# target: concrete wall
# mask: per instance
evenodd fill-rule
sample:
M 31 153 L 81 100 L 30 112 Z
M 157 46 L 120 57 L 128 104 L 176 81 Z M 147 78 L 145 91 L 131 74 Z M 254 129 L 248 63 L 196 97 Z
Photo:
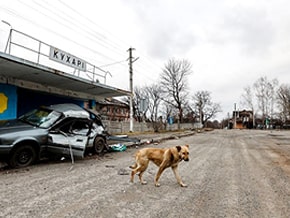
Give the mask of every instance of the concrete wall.
M 125 133 L 130 131 L 130 122 L 126 121 L 121 122 L 115 121 L 103 121 L 103 123 L 105 126 L 107 131 L 111 134 L 121 133 Z M 145 123 L 134 122 L 133 125 L 133 132 L 144 132 L 153 131 L 153 128 L 151 124 Z M 181 125 L 181 129 L 192 129 L 194 128 L 194 124 L 192 123 L 182 123 Z M 170 131 L 178 130 L 178 125 L 175 123 L 171 125 L 167 125 L 166 130 L 172 130 Z

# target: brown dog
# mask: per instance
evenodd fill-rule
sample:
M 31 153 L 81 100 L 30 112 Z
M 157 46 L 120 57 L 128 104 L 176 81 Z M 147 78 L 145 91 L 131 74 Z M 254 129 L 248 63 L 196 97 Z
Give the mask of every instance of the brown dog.
M 131 173 L 131 182 L 134 182 L 134 175 L 139 172 L 139 179 L 142 185 L 148 183 L 141 178 L 143 174 L 147 168 L 150 160 L 151 161 L 156 164 L 159 168 L 154 180 L 156 188 L 160 186 L 158 181 L 162 173 L 166 168 L 171 167 L 173 171 L 179 185 L 183 187 L 187 187 L 182 181 L 179 175 L 177 170 L 179 162 L 183 161 L 189 161 L 189 145 L 185 145 L 183 146 L 177 146 L 170 148 L 166 148 L 162 149 L 158 148 L 144 148 L 138 151 L 135 155 L 135 163 L 129 168 L 133 169 Z

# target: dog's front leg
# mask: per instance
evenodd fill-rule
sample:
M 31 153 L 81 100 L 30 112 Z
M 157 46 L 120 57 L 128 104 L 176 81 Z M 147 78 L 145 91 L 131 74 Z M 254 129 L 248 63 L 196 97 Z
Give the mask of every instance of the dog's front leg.
M 181 187 L 187 187 L 187 185 L 182 182 L 181 177 L 180 178 L 177 168 L 178 170 L 178 166 L 172 166 L 172 169 L 177 180 L 178 184 L 180 184 Z
M 155 186 L 158 187 L 161 185 L 158 183 L 160 177 L 162 173 L 166 168 L 166 163 L 164 162 L 162 162 L 157 173 L 155 177 Z

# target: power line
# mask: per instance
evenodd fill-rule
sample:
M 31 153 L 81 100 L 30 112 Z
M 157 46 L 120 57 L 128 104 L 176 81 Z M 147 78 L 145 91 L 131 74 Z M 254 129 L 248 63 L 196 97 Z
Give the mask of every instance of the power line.
M 18 2 L 27 7 L 31 8 L 43 16 L 57 23 L 71 31 L 82 35 L 86 38 L 99 45 L 107 49 L 104 53 L 101 52 L 95 49 L 91 46 L 87 46 L 62 34 L 53 30 L 46 26 L 42 25 L 27 17 L 22 16 L 19 11 L 17 15 L 14 10 L 9 10 L 9 13 L 16 17 L 34 24 L 56 35 L 90 51 L 107 60 L 111 60 L 107 65 L 104 60 L 103 61 L 104 64 L 99 67 L 111 67 L 112 65 L 119 64 L 123 67 L 122 62 L 126 61 L 119 61 L 113 60 L 115 59 L 108 55 L 108 51 L 113 52 L 114 55 L 119 54 L 123 56 L 125 53 L 125 49 L 122 48 L 123 46 L 109 39 L 102 33 L 95 31 L 95 27 L 112 36 L 123 43 L 128 47 L 128 43 L 124 43 L 119 37 L 117 37 L 105 29 L 101 27 L 89 18 L 80 13 L 75 9 L 71 6 L 65 3 L 61 0 L 58 1 L 60 7 L 54 5 L 52 6 L 47 0 L 45 6 L 40 2 L 33 1 L 34 3 L 34 7 L 28 4 L 18 1 Z M 135 66 L 135 70 L 138 75 L 148 79 L 153 82 L 155 81 L 155 78 L 150 78 L 147 73 L 141 73 L 144 72 L 153 71 L 157 72 L 161 71 L 161 67 L 154 61 L 146 55 L 139 51 L 142 57 L 141 61 L 138 61 Z M 62 5 L 72 13 L 65 12 L 64 8 L 60 6 Z M 81 24 L 80 20 L 83 19 L 82 20 L 88 21 Z M 94 25 L 90 27 L 87 23 Z M 82 19 L 78 19 L 79 16 Z
M 51 29 L 41 25 L 32 20 L 28 18 L 15 13 L 15 11 L 6 8 L 5 11 L 13 15 L 13 16 L 21 18 L 23 20 L 25 20 L 37 26 L 41 27 L 41 28 L 53 33 L 56 35 L 60 36 L 62 38 L 72 42 L 77 45 L 86 49 L 94 53 L 96 53 L 103 57 L 104 57 L 113 61 L 115 60 L 107 56 L 102 53 L 101 53 L 96 50 L 92 49 L 92 48 L 85 45 L 81 44 L 78 42 L 64 35 L 59 33 L 59 32 L 54 31 Z
M 44 6 L 42 5 L 44 4 L 39 4 L 39 2 L 34 2 L 37 4 L 41 7 L 45 8 L 50 12 L 63 19 L 67 21 L 67 23 L 71 26 L 77 26 L 79 30 L 80 29 L 85 33 L 87 34 L 92 41 L 94 41 L 104 47 L 108 49 L 113 50 L 113 49 L 118 53 L 124 55 L 124 51 L 120 49 L 112 43 L 107 40 L 107 42 L 105 39 L 106 37 L 98 32 L 97 32 L 90 26 L 86 24 L 88 22 L 82 23 L 80 23 L 78 19 L 75 18 L 75 16 L 72 16 L 64 11 L 59 9 L 61 7 L 57 7 L 56 8 L 54 4 L 52 7 L 51 4 L 46 1 L 45 1 L 47 5 L 50 5 L 51 7 L 51 9 Z M 56 13 L 53 11 L 57 10 L 61 13 Z M 96 42 L 96 37 L 99 40 L 97 41 Z M 63 14 L 66 16 L 61 16 Z
M 61 3 L 65 5 L 65 6 L 69 8 L 75 13 L 82 17 L 91 23 L 95 26 L 108 33 L 114 37 L 126 44 L 127 47 L 128 45 L 129 44 L 122 41 L 122 40 L 117 37 L 115 37 L 116 36 L 105 29 L 96 24 L 95 22 L 88 18 L 84 16 L 77 11 L 69 5 L 65 3 L 61 0 L 60 1 Z M 147 65 L 153 66 L 158 68 L 158 69 L 162 68 L 152 60 L 146 55 L 145 56 L 142 52 L 141 55 L 142 53 L 142 59 L 146 61 L 147 63 Z M 138 62 L 142 64 L 144 63 L 142 62 Z
M 80 32 L 78 29 L 76 30 L 67 25 L 63 22 L 63 19 L 55 19 L 54 16 L 50 16 L 41 11 L 36 8 L 26 4 L 27 3 L 21 2 L 20 3 L 22 4 L 33 9 L 44 16 L 50 19 L 51 20 L 55 21 L 56 23 L 60 23 L 66 28 L 74 32 L 77 32 L 83 35 L 83 32 Z M 102 56 L 112 60 L 113 59 L 105 55 L 104 54 L 90 48 L 90 50 L 95 52 Z M 54 14 L 59 17 L 62 18 L 59 15 L 54 12 L 50 10 L 49 11 L 53 14 Z M 80 46 L 84 46 L 84 45 L 79 43 L 79 42 L 76 43 L 75 41 L 71 40 L 69 41 L 72 41 Z M 94 39 L 95 38 L 91 38 L 92 42 Z M 78 28 L 82 28 L 82 29 L 84 28 L 80 27 Z M 40 6 L 43 8 L 45 7 Z M 88 38 L 87 36 L 84 37 Z M 71 24 L 70 21 L 69 24 Z M 37 4 L 39 5 L 38 2 Z M 72 24 L 71 26 L 73 26 Z M 85 29 L 84 31 L 86 31 Z
M 69 5 L 65 3 L 61 0 L 58 1 L 65 6 L 65 7 L 70 9 L 72 11 L 77 14 L 81 17 L 83 18 L 98 28 L 99 28 L 103 31 L 107 32 L 110 36 L 111 35 L 119 40 L 123 43 L 125 44 L 124 51 L 125 49 L 125 48 L 129 47 L 128 43 L 124 42 L 120 39 L 111 33 L 107 30 L 98 25 L 93 21 L 87 17 L 82 14 L 81 14 L 76 10 Z
M 118 64 L 122 63 L 127 61 L 128 60 L 124 60 L 120 61 L 112 63 L 99 66 L 100 67 L 106 67 Z

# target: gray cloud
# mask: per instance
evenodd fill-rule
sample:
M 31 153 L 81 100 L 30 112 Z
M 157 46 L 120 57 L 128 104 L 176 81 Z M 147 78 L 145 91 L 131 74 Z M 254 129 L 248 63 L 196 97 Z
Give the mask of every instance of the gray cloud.
M 247 8 L 239 6 L 231 9 L 229 13 L 224 16 L 223 23 L 219 27 L 221 31 L 216 31 L 217 35 L 213 36 L 212 41 L 218 42 L 224 45 L 227 44 L 233 43 L 238 46 L 241 50 L 247 54 L 256 54 L 260 55 L 266 53 L 271 46 L 275 41 L 275 30 L 269 14 L 267 14 L 266 10 L 254 8 Z
M 193 12 L 190 1 L 184 1 L 180 4 L 175 3 L 171 5 L 169 1 L 153 1 L 144 1 L 136 3 L 131 1 L 130 5 L 136 14 L 140 26 L 142 26 L 143 34 L 147 36 L 141 38 L 146 41 L 146 42 L 149 55 L 156 58 L 165 59 L 178 55 L 186 54 L 196 44 L 198 37 L 192 31 L 193 27 L 190 18 Z
M 177 28 L 173 29 L 172 27 L 167 27 L 169 28 L 159 31 L 161 30 L 154 32 L 157 34 L 152 34 L 150 38 L 148 39 L 147 39 L 149 47 L 148 49 L 149 53 L 151 56 L 163 59 L 165 58 L 169 58 L 177 55 L 178 56 L 186 53 L 191 50 L 191 49 L 194 45 L 196 42 L 196 37 L 192 34 L 183 30 L 181 30 Z

